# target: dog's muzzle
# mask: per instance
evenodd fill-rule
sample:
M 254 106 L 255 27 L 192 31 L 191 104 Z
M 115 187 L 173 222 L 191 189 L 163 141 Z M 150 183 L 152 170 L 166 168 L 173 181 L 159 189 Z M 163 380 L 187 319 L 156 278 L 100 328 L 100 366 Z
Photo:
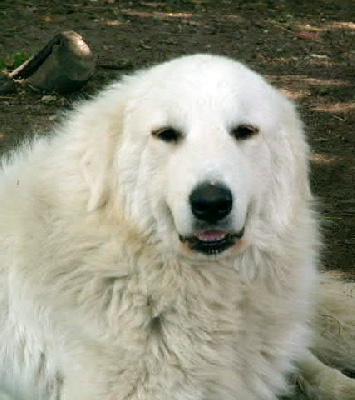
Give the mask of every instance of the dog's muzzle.
M 216 255 L 221 253 L 231 247 L 235 245 L 238 240 L 243 236 L 244 229 L 239 232 L 233 232 L 221 227 L 226 225 L 223 221 L 228 217 L 231 212 L 233 205 L 233 195 L 229 188 L 223 184 L 215 181 L 207 181 L 198 185 L 191 193 L 189 200 L 192 213 L 196 220 L 197 229 L 195 233 L 189 236 L 180 236 L 180 240 L 188 246 L 192 250 L 208 255 Z

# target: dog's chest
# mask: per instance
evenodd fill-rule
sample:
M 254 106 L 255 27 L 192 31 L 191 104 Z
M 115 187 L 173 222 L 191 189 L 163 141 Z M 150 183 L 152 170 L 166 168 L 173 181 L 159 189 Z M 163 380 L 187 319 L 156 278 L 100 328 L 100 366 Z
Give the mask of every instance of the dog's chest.
M 180 270 L 173 273 L 159 269 L 153 273 L 131 275 L 114 290 L 115 305 L 109 313 L 115 319 L 110 321 L 111 334 L 110 345 L 110 354 L 114 353 L 116 368 L 123 381 L 131 380 L 137 382 L 144 377 L 151 388 L 164 387 L 168 396 L 155 398 L 169 398 L 168 394 L 180 387 L 189 392 L 202 389 L 202 399 L 214 399 L 218 398 L 233 399 L 237 395 L 249 400 L 246 382 L 257 380 L 262 387 L 266 384 L 261 376 L 256 378 L 253 363 L 258 362 L 274 373 L 274 368 L 271 364 L 278 363 L 276 355 L 269 356 L 265 350 L 272 346 L 272 341 L 276 340 L 278 348 L 283 346 L 274 334 L 270 336 L 270 326 L 275 326 L 275 319 L 267 317 L 270 313 L 267 308 L 260 314 L 260 307 L 255 306 L 248 295 L 249 288 L 242 284 L 236 271 L 226 269 L 218 271 L 202 271 Z
M 153 353 L 156 365 L 181 365 L 184 369 L 205 368 L 209 365 L 225 363 L 229 364 L 233 347 L 243 335 L 243 291 L 237 275 L 232 271 L 226 271 L 216 274 L 208 273 L 208 271 L 189 273 L 170 274 L 165 271 L 161 271 L 155 275 L 137 276 L 132 279 L 123 290 L 120 301 L 120 310 L 118 310 L 120 343 L 130 343 L 139 358 Z M 132 346 L 133 340 L 137 343 Z

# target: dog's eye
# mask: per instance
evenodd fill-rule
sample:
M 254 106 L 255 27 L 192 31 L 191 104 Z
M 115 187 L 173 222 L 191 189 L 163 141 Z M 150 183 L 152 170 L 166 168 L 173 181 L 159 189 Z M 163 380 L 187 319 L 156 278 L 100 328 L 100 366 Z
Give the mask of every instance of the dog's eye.
M 259 131 L 257 127 L 252 125 L 238 125 L 231 130 L 231 133 L 234 138 L 238 140 L 245 140 L 257 134 Z
M 164 127 L 153 131 L 152 134 L 155 137 L 161 140 L 168 142 L 178 142 L 179 140 L 182 136 L 181 132 L 171 127 Z

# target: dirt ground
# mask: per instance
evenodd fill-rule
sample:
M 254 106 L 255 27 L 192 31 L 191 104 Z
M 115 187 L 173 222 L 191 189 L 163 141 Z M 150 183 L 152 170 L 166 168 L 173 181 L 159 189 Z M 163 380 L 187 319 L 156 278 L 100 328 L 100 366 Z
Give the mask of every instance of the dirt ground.
M 0 62 L 11 70 L 17 57 L 34 54 L 59 31 L 72 29 L 82 34 L 98 58 L 95 75 L 80 93 L 66 97 L 58 95 L 49 99 L 25 86 L 20 86 L 16 93 L 0 95 L 0 153 L 12 147 L 30 132 L 47 130 L 56 122 L 58 110 L 70 107 L 78 98 L 87 97 L 109 81 L 131 70 L 149 65 L 183 54 L 205 52 L 227 55 L 245 62 L 264 75 L 290 97 L 298 102 L 313 150 L 312 159 L 312 187 L 319 200 L 326 244 L 323 254 L 324 266 L 330 270 L 346 272 L 348 276 L 355 276 L 355 245 L 354 154 L 355 142 L 353 128 L 355 124 L 354 81 L 354 50 L 355 26 L 351 0 L 276 1 L 272 0 L 254 1 L 172 0 L 166 1 L 88 0 L 74 1 L 50 0 L 0 0 Z

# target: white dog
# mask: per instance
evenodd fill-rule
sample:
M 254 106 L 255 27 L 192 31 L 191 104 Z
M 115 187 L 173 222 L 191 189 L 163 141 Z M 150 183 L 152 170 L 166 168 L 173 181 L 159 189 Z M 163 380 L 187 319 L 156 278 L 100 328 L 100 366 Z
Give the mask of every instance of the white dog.
M 307 350 L 313 341 L 313 353 L 338 367 L 355 368 L 354 346 L 355 324 L 353 299 L 345 293 L 324 294 L 314 340 L 311 330 L 318 289 L 317 266 L 319 234 L 308 183 L 308 148 L 294 106 L 260 77 L 241 64 L 222 57 L 198 55 L 180 58 L 138 73 L 107 88 L 94 100 L 82 105 L 49 137 L 42 137 L 18 151 L 4 164 L 0 180 L 0 389 L 16 399 L 33 400 L 272 400 L 286 392 L 288 375 L 299 370 L 302 383 L 318 387 L 324 399 L 355 400 L 355 385 L 351 379 L 324 364 Z M 321 315 L 340 310 L 341 335 L 327 324 Z

